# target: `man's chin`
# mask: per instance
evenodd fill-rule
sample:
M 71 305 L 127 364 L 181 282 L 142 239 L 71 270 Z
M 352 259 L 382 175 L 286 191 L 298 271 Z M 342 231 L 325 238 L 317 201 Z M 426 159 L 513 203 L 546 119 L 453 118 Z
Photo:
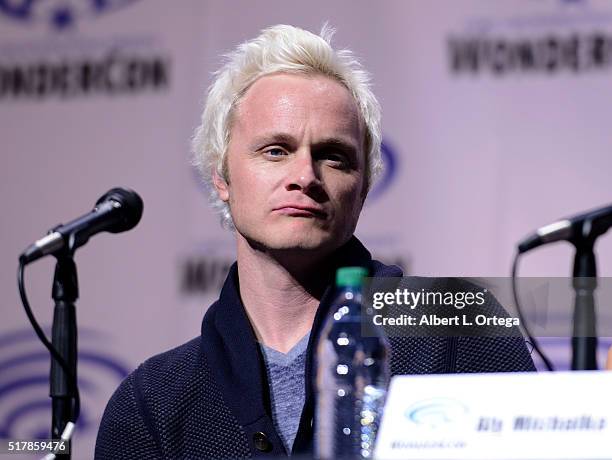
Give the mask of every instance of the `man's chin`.
M 332 252 L 337 248 L 337 244 L 332 236 L 327 234 L 305 234 L 293 233 L 293 234 L 266 236 L 258 238 L 248 238 L 249 243 L 253 247 L 266 252 L 281 254 L 293 254 L 307 256 L 324 256 Z
M 297 235 L 293 235 L 286 238 L 279 238 L 269 242 L 268 248 L 272 250 L 281 251 L 310 252 L 321 252 L 333 247 L 332 242 L 330 238 L 308 238 Z

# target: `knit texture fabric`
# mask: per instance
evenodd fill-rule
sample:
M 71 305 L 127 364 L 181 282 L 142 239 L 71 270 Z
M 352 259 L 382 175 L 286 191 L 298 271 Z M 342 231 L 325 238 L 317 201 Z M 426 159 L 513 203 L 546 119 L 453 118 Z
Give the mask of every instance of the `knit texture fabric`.
M 122 383 L 110 400 L 104 415 L 97 439 L 95 457 L 101 459 L 218 459 L 251 458 L 251 452 L 246 436 L 233 415 L 223 401 L 218 385 L 214 380 L 201 351 L 200 338 L 196 338 L 180 347 L 150 359 L 143 364 Z

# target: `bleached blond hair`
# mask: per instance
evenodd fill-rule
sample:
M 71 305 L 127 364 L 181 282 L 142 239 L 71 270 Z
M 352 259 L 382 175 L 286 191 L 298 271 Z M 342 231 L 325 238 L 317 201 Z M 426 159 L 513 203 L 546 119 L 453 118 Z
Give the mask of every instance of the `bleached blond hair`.
M 380 106 L 370 87 L 370 77 L 349 49 L 335 50 L 330 46 L 334 30 L 325 24 L 320 35 L 289 25 L 277 25 L 263 30 L 259 36 L 238 46 L 235 50 L 227 55 L 225 64 L 214 74 L 215 78 L 208 90 L 200 125 L 196 128 L 192 141 L 193 161 L 209 189 L 212 205 L 220 213 L 222 224 L 228 228 L 234 228 L 229 205 L 220 199 L 213 185 L 213 171 L 216 170 L 220 177 L 227 181 L 228 177 L 225 158 L 230 139 L 232 115 L 242 97 L 254 82 L 264 76 L 276 73 L 288 73 L 327 76 L 339 82 L 349 90 L 356 102 L 365 127 L 364 150 L 366 157 L 366 187 L 368 192 L 382 171 L 381 146 Z

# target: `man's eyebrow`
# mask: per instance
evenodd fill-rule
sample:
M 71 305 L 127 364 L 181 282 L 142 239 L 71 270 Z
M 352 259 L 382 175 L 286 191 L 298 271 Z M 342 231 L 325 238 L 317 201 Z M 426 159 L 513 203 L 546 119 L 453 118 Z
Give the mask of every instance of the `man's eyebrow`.
M 337 148 L 347 153 L 356 154 L 358 150 L 358 146 L 354 143 L 348 140 L 341 138 L 335 137 L 331 137 L 318 141 L 314 143 L 314 148 L 317 149 L 332 147 L 333 148 Z
M 256 138 L 251 144 L 251 150 L 258 150 L 265 146 L 273 144 L 286 145 L 292 146 L 296 144 L 296 140 L 292 135 L 285 133 L 279 132 L 277 133 L 273 133 L 265 134 Z

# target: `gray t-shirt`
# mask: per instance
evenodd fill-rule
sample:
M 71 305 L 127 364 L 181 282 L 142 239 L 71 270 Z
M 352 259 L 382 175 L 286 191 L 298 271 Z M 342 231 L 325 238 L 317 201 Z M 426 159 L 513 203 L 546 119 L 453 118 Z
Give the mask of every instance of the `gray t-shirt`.
M 265 361 L 270 391 L 273 423 L 282 440 L 286 450 L 290 455 L 299 424 L 305 397 L 305 387 L 304 382 L 306 351 L 308 343 L 309 333 L 286 354 L 260 344 Z

